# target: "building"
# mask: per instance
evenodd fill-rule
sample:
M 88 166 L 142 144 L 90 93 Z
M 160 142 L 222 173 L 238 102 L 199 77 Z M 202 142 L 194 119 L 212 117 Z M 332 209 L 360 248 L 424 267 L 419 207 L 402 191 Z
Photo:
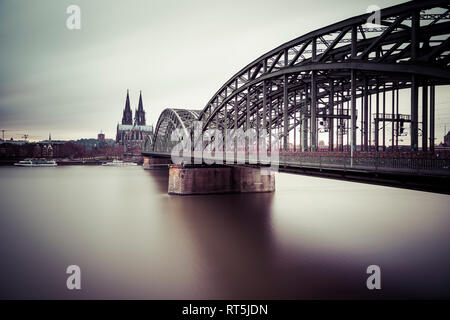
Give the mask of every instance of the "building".
M 153 127 L 149 125 L 146 125 L 145 113 L 142 98 L 142 92 L 140 92 L 138 107 L 135 111 L 134 123 L 133 120 L 129 96 L 129 91 L 127 90 L 126 100 L 121 123 L 117 125 L 116 142 L 123 146 L 127 152 L 139 152 L 143 147 L 148 136 L 153 133 Z
M 448 147 L 450 147 L 450 130 L 444 137 L 444 145 Z
M 51 137 L 51 133 L 49 133 L 49 137 L 48 140 L 44 141 L 42 141 L 41 146 L 37 145 L 39 149 L 39 151 L 36 147 L 35 150 L 36 157 L 44 157 L 52 158 L 53 156 L 53 143 Z
M 102 141 L 106 140 L 105 139 L 105 134 L 101 132 L 101 133 L 98 134 L 98 136 L 97 140 Z

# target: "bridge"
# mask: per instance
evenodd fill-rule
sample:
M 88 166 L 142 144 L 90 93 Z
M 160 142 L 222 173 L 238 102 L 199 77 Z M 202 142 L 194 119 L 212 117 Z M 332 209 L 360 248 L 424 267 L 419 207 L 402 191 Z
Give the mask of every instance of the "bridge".
M 231 152 L 236 165 L 257 167 L 265 164 L 259 156 L 262 148 L 269 155 L 276 150 L 279 169 L 295 173 L 326 175 L 353 180 L 400 182 L 403 186 L 449 192 L 450 160 L 448 151 L 437 149 L 435 145 L 436 111 L 436 87 L 450 85 L 450 2 L 441 0 L 410 1 L 378 12 L 359 15 L 314 31 L 283 44 L 258 58 L 233 75 L 212 97 L 202 110 L 192 110 L 168 108 L 160 115 L 153 135 L 149 137 L 142 153 L 147 159 L 155 159 L 151 164 L 167 163 L 178 143 L 191 139 L 192 162 L 200 165 L 219 155 L 224 159 Z M 256 132 L 255 149 L 250 145 L 249 136 L 245 138 L 243 162 L 237 162 L 239 147 L 234 139 L 233 148 L 228 149 L 227 132 Z M 221 133 L 200 141 L 200 163 L 194 159 L 199 150 L 194 131 L 200 132 L 202 137 L 210 131 Z M 400 107 L 400 92 L 408 92 L 407 111 Z M 404 138 L 410 139 L 407 146 L 398 143 Z M 252 162 L 252 152 L 257 154 Z

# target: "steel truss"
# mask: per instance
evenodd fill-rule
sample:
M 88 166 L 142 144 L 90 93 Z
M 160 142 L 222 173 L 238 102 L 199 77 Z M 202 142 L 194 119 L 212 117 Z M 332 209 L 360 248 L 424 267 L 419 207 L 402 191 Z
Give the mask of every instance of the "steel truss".
M 194 121 L 198 119 L 200 111 L 180 109 L 168 108 L 161 113 L 155 128 L 154 134 L 148 138 L 147 142 L 144 149 L 147 151 L 153 151 L 165 153 L 170 153 L 174 145 L 176 145 L 178 141 L 172 141 L 172 133 L 177 129 L 182 129 L 185 136 L 190 137 L 190 129 Z
M 386 125 L 392 124 L 392 146 L 398 143 L 398 129 L 394 139 L 394 123 L 400 123 L 400 115 L 398 109 L 400 88 L 410 90 L 411 151 L 419 151 L 419 111 L 418 90 L 422 89 L 422 150 L 434 151 L 435 127 L 435 86 L 450 84 L 450 5 L 448 0 L 424 0 L 410 2 L 380 10 L 380 25 L 368 25 L 367 20 L 371 14 L 357 16 L 309 33 L 275 48 L 249 64 L 228 80 L 213 96 L 202 111 L 198 112 L 178 109 L 166 109 L 160 116 L 151 145 L 154 151 L 165 150 L 169 152 L 172 145 L 169 134 L 177 127 L 189 131 L 193 120 L 203 121 L 203 131 L 214 128 L 222 130 L 236 128 L 265 130 L 271 138 L 273 130 L 278 130 L 284 152 L 289 150 L 290 135 L 293 134 L 294 152 L 299 144 L 301 151 L 314 152 L 318 150 L 318 132 L 328 131 L 329 151 L 356 150 L 357 132 L 360 136 L 361 151 L 369 151 L 373 146 L 377 152 L 386 148 Z

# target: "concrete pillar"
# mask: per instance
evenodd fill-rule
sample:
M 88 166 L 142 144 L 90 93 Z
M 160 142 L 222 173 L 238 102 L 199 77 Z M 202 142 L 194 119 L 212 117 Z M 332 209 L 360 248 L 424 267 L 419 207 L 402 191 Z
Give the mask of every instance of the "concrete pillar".
M 168 193 L 174 195 L 214 194 L 217 193 L 230 193 L 271 192 L 275 191 L 275 177 L 273 173 L 262 175 L 260 168 L 253 168 L 233 166 L 185 166 L 171 165 L 169 169 L 169 176 Z
M 147 170 L 149 170 L 168 169 L 169 165 L 173 163 L 172 162 L 170 158 L 160 158 L 156 157 L 144 156 L 143 159 L 143 168 Z

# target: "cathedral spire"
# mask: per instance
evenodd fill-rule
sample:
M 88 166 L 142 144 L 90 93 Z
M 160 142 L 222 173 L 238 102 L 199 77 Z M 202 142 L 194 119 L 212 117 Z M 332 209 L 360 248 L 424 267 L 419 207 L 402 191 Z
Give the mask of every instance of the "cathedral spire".
M 129 91 L 127 88 L 127 94 L 126 98 L 125 111 L 129 111 L 127 110 L 131 111 L 129 96 Z
M 127 94 L 126 99 L 125 108 L 123 112 L 122 124 L 127 124 L 131 125 L 132 123 L 132 111 L 131 111 L 129 95 L 129 91 L 127 88 Z
M 143 110 L 142 95 L 142 91 L 140 91 L 139 102 L 138 107 L 138 111 L 142 112 L 145 110 Z
M 145 112 L 143 108 L 142 93 L 142 91 L 140 91 L 139 101 L 138 106 L 135 117 L 137 125 L 146 125 L 145 114 Z

